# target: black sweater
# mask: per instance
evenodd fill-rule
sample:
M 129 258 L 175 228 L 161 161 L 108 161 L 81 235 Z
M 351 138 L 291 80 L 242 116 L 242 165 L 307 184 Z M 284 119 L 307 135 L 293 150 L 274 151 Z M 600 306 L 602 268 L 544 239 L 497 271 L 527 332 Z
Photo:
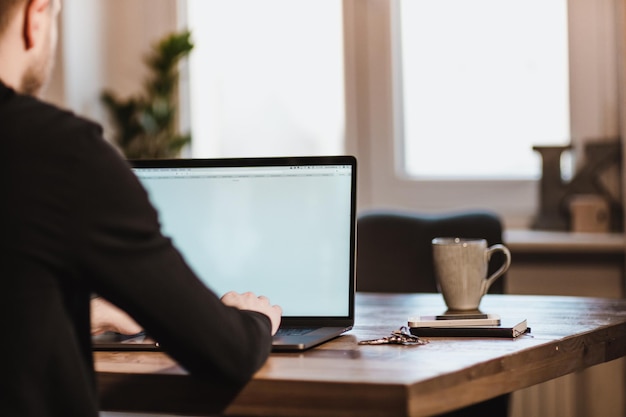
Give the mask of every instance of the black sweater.
M 162 346 L 167 352 L 191 373 L 210 382 L 242 386 L 265 361 L 271 349 L 270 322 L 266 315 L 227 307 L 197 279 L 168 238 L 161 235 L 157 214 L 149 202 L 146 193 L 124 160 L 103 138 L 99 126 L 32 98 L 20 95 L 0 83 L 0 324 L 3 334 L 0 344 L 0 416 L 97 416 L 98 402 L 95 387 L 89 324 L 89 301 L 91 292 L 98 293 L 130 313 Z

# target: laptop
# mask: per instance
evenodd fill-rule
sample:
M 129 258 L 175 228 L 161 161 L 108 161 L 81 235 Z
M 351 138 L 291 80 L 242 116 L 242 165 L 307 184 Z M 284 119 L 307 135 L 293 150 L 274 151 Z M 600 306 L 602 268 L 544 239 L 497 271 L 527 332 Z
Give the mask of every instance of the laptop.
M 141 160 L 130 161 L 134 172 L 147 190 L 151 201 L 158 211 L 163 233 L 170 238 L 200 279 L 219 296 L 231 290 L 265 295 L 283 309 L 281 328 L 273 340 L 273 350 L 304 350 L 334 338 L 352 328 L 354 321 L 356 184 L 356 159 L 351 156 L 323 156 L 317 157 L 295 157 L 212 159 Z M 158 345 L 144 334 L 132 337 L 106 334 L 94 338 L 94 350 L 109 350 L 158 349 Z

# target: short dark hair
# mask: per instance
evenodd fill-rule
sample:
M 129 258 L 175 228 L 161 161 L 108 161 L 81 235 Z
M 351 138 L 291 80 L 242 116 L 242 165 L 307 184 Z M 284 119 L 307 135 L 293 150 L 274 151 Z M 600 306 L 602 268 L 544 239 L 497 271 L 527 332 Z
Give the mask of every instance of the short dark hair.
M 4 32 L 8 25 L 13 14 L 19 5 L 23 4 L 27 0 L 0 0 L 0 36 Z

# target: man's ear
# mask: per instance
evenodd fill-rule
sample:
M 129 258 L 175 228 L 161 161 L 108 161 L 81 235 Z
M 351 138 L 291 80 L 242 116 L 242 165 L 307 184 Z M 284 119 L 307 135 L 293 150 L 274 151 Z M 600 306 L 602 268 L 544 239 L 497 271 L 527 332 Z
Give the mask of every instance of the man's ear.
M 46 28 L 46 19 L 49 19 L 51 11 L 49 9 L 51 0 L 27 0 L 24 18 L 24 31 L 23 35 L 25 47 L 27 49 L 32 49 L 40 39 L 46 39 L 41 37 L 41 36 Z

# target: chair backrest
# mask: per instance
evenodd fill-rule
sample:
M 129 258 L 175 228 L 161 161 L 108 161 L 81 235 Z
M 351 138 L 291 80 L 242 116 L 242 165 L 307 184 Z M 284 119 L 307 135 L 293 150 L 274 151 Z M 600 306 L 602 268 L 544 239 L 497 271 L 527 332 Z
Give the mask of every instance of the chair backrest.
M 431 240 L 436 237 L 450 237 L 485 238 L 489 246 L 502 242 L 502 223 L 497 215 L 488 211 L 470 211 L 440 214 L 422 214 L 394 211 L 372 211 L 358 215 L 357 226 L 357 272 L 356 291 L 371 292 L 438 292 L 432 257 Z M 490 288 L 489 293 L 503 293 L 505 277 L 500 277 Z M 503 260 L 497 252 L 491 260 L 489 269 L 490 273 L 502 265 Z

